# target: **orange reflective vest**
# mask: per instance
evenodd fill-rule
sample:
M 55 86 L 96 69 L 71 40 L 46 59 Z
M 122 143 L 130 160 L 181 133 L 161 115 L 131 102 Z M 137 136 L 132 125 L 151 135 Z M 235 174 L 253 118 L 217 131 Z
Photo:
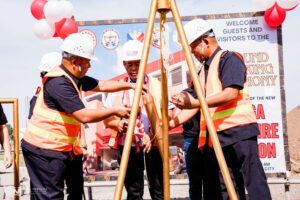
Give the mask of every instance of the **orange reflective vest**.
M 234 100 L 221 106 L 209 108 L 210 113 L 217 132 L 221 131 L 235 127 L 252 123 L 256 123 L 256 119 L 248 91 L 248 88 L 246 87 L 246 83 L 244 83 L 244 87 L 241 91 L 240 89 L 237 99 Z M 218 71 L 220 59 L 223 54 L 226 50 L 220 50 L 215 56 L 209 68 L 207 77 L 207 81 L 205 83 L 205 74 L 204 70 L 200 70 L 200 82 L 204 90 L 207 97 L 214 95 L 218 93 L 222 92 L 223 88 L 222 84 L 219 78 L 219 73 Z M 205 145 L 206 141 L 206 129 L 207 131 L 206 122 L 204 116 L 201 111 L 200 130 L 199 141 L 198 145 L 200 149 Z M 209 140 L 209 146 L 212 146 L 211 140 Z
M 41 90 L 40 94 L 37 99 L 36 104 L 33 111 L 33 114 L 30 120 L 26 131 L 24 135 L 24 140 L 29 143 L 37 147 L 44 149 L 48 149 L 58 151 L 68 152 L 73 151 L 76 156 L 82 154 L 82 150 L 80 146 L 80 137 L 81 123 L 75 119 L 72 115 L 64 112 L 57 111 L 47 107 L 44 100 L 44 85 L 49 77 L 57 77 L 64 76 L 69 79 L 77 91 L 81 99 L 81 93 L 75 83 L 69 75 L 63 70 L 59 67 L 55 67 L 54 69 L 47 73 L 43 80 L 43 85 L 41 86 Z

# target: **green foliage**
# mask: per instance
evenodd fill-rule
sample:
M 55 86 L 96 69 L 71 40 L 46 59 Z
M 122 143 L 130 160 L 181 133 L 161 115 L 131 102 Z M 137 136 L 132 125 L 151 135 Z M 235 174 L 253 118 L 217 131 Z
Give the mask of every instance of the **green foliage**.
M 13 129 L 11 125 L 12 124 L 7 124 L 8 132 L 9 132 L 9 136 L 10 140 L 13 140 Z

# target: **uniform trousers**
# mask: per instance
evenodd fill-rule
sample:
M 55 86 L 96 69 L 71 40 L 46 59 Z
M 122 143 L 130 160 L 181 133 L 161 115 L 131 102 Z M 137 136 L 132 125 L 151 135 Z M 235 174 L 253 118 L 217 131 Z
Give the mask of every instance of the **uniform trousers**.
M 202 183 L 204 166 L 203 163 L 203 153 L 199 150 L 198 145 L 198 137 L 192 137 L 184 136 L 184 149 L 185 157 L 187 172 L 189 179 L 189 200 L 201 200 L 202 198 Z
M 22 147 L 25 162 L 30 178 L 31 200 L 64 200 L 64 189 L 66 183 L 67 189 L 67 200 L 81 200 L 83 193 L 83 180 L 82 159 L 82 155 L 75 155 L 71 152 L 56 152 L 49 150 L 45 150 L 35 147 L 23 140 L 21 145 Z
M 135 147 L 132 147 L 130 153 L 124 184 L 127 192 L 127 200 L 142 200 L 144 192 L 144 168 L 145 170 L 144 161 L 144 157 L 143 148 L 140 148 L 140 152 L 137 153 Z M 159 151 L 157 147 L 152 147 L 149 153 L 145 153 L 146 173 L 147 171 L 148 184 L 150 195 L 152 200 L 163 200 L 163 169 L 162 160 Z M 119 149 L 122 156 L 123 146 L 119 146 Z M 120 163 L 120 158 L 119 161 Z
M 222 148 L 233 181 L 239 200 L 246 200 L 245 189 L 247 189 L 249 200 L 271 200 L 270 190 L 269 189 L 264 171 L 261 162 L 259 158 L 257 140 L 257 136 L 251 138 L 240 141 L 228 146 Z M 204 187 L 204 199 L 217 200 L 225 199 L 229 199 L 225 184 L 220 170 L 218 164 L 215 154 L 212 149 L 206 146 L 204 149 L 205 171 L 204 176 L 204 180 L 206 187 Z

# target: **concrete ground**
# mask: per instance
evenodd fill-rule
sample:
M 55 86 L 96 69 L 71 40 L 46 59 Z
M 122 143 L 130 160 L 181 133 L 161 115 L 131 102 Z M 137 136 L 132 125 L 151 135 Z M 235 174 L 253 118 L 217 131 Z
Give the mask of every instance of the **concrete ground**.
M 102 181 L 98 181 L 96 177 L 86 179 L 85 185 L 88 186 L 94 186 L 89 188 L 85 187 L 85 195 L 86 199 L 101 200 L 109 200 L 113 199 L 114 189 L 117 181 L 107 176 Z M 13 173 L 12 169 L 6 170 L 4 168 L 0 161 L 0 199 L 13 199 L 14 190 L 13 183 Z M 172 200 L 188 200 L 188 181 L 185 177 L 187 176 L 180 176 L 175 179 L 171 179 L 170 195 Z M 286 194 L 290 196 L 289 200 L 300 200 L 300 184 L 294 185 L 296 184 L 291 184 L 289 193 L 285 193 L 284 186 L 285 185 L 271 184 L 269 186 L 271 191 L 273 200 L 281 200 L 285 199 Z M 21 181 L 19 193 L 20 195 L 20 200 L 30 200 L 29 191 L 29 180 L 26 168 L 22 167 L 20 169 L 20 179 Z M 149 193 L 147 186 L 147 182 L 145 182 L 144 197 L 145 200 L 151 199 Z M 291 175 L 291 179 L 296 180 L 294 179 L 300 180 L 300 174 Z M 122 199 L 126 199 L 126 193 L 125 188 L 123 190 Z

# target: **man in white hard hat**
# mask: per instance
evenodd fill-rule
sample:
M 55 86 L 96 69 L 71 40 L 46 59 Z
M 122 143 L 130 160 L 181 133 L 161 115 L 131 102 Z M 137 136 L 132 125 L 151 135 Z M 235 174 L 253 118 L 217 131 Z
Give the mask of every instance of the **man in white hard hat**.
M 127 199 L 132 200 L 143 199 L 144 189 L 144 170 L 146 167 L 147 176 L 149 183 L 149 188 L 151 199 L 158 200 L 163 200 L 163 173 L 162 160 L 157 146 L 153 146 L 151 150 L 151 143 L 150 138 L 152 138 L 150 123 L 141 98 L 140 105 L 140 111 L 138 114 L 132 142 L 132 146 L 129 157 L 125 180 L 125 186 L 127 193 Z M 128 75 L 120 81 L 131 83 L 136 83 L 142 52 L 142 43 L 136 40 L 129 40 L 123 45 L 122 52 L 122 61 Z M 114 139 L 114 143 L 112 144 L 110 139 L 110 146 L 114 148 L 119 148 L 122 155 L 124 142 L 128 124 L 128 120 L 123 118 L 111 117 L 104 120 L 106 126 L 114 130 L 117 135 Z M 129 90 L 116 93 L 109 94 L 105 103 L 105 108 L 111 108 L 115 106 L 126 105 L 131 106 L 133 101 L 134 94 L 134 90 Z M 158 111 L 160 111 L 161 94 L 160 83 L 157 79 L 150 77 L 146 75 L 144 82 L 150 93 L 153 96 L 155 105 Z M 144 166 L 144 155 L 145 157 L 145 166 Z
M 63 42 L 61 48 L 62 52 L 62 62 L 60 66 L 55 67 L 47 73 L 43 79 L 40 94 L 37 99 L 33 113 L 21 144 L 25 161 L 30 178 L 31 188 L 31 199 L 64 199 L 64 182 L 71 182 L 75 184 L 68 185 L 68 199 L 82 199 L 83 189 L 82 154 L 82 149 L 80 145 L 80 135 L 81 123 L 97 122 L 113 115 L 126 118 L 130 113 L 130 109 L 122 106 L 106 109 L 86 109 L 81 100 L 81 90 L 86 91 L 91 90 L 97 92 L 113 92 L 135 88 L 135 84 L 131 83 L 124 83 L 113 81 L 99 81 L 85 75 L 90 67 L 90 60 L 95 60 L 93 41 L 89 35 L 79 33 L 75 33 L 68 36 Z
M 61 65 L 62 61 L 62 54 L 57 52 L 51 52 L 42 56 L 39 67 L 38 68 L 40 71 L 40 77 L 43 79 L 45 75 L 55 67 Z M 84 129 L 82 127 L 81 132 L 80 140 L 82 151 L 83 149 L 83 155 L 79 155 L 84 157 L 83 159 L 83 163 L 85 162 L 87 153 L 87 146 L 86 142 Z M 41 89 L 41 88 L 39 85 L 34 96 L 31 98 L 30 103 L 30 107 L 29 112 L 28 119 L 30 119 L 33 113 L 33 110 L 36 103 L 37 98 Z M 72 185 L 78 183 L 74 183 L 71 181 L 66 181 L 67 191 L 70 186 L 72 189 Z M 87 173 L 87 168 L 85 168 L 85 169 Z
M 40 77 L 43 79 L 46 74 L 53 68 L 60 65 L 62 61 L 62 57 L 61 53 L 55 52 L 51 52 L 42 56 L 39 67 L 38 68 L 40 71 Z M 37 98 L 41 88 L 39 87 L 38 87 L 34 96 L 31 98 L 30 103 L 30 107 L 29 112 L 28 119 L 30 119 L 33 113 L 34 106 L 36 102 Z
M 220 48 L 214 34 L 213 30 L 207 22 L 201 19 L 196 19 L 187 23 L 184 27 L 191 50 L 196 59 L 204 65 L 200 71 L 199 76 L 201 84 L 205 93 L 207 103 L 214 122 L 226 161 L 232 173 L 232 176 L 239 199 L 246 199 L 245 192 L 245 186 L 250 200 L 267 200 L 271 199 L 270 193 L 263 168 L 259 158 L 257 140 L 259 133 L 258 126 L 248 91 L 246 85 L 246 67 L 241 55 L 235 52 L 226 51 Z M 214 152 L 211 148 L 212 144 L 207 129 L 205 119 L 202 114 L 200 121 L 200 134 L 198 146 L 204 151 L 205 169 L 204 178 L 204 182 L 208 187 L 204 186 L 204 198 L 209 199 L 228 199 L 228 195 L 225 186 Z M 172 97 L 172 102 L 182 109 L 200 108 L 199 101 L 186 92 Z

